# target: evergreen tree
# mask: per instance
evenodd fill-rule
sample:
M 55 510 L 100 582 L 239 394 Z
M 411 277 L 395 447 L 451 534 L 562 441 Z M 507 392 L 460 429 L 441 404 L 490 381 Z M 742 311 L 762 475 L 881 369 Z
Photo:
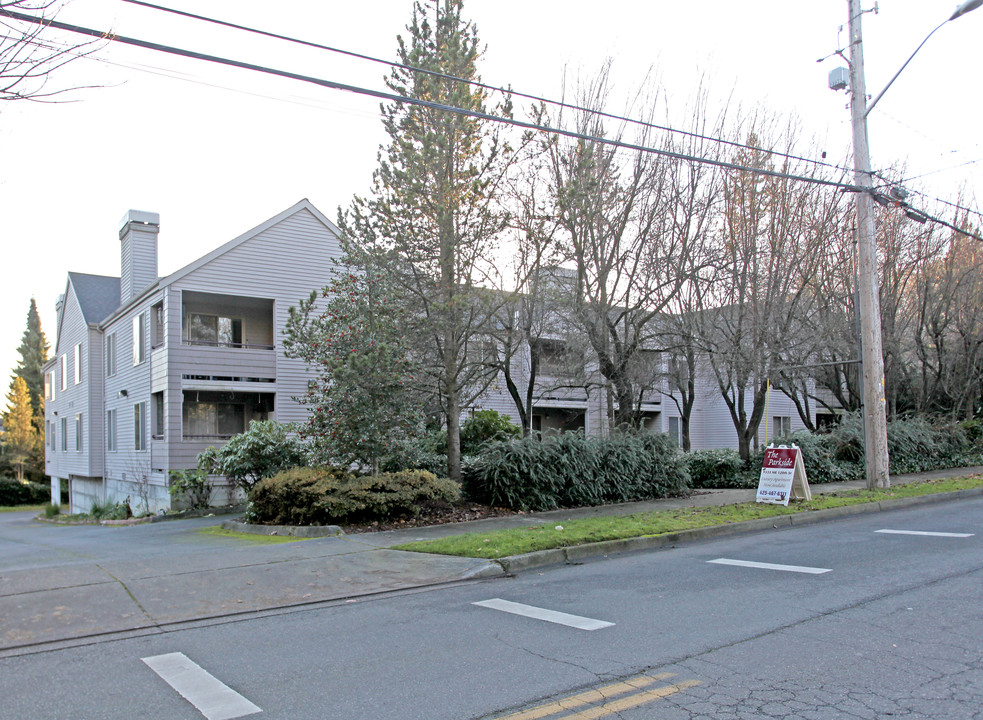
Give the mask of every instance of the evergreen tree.
M 7 410 L 4 416 L 4 449 L 10 463 L 16 467 L 18 480 L 24 479 L 24 467 L 39 443 L 38 431 L 34 424 L 28 388 L 23 378 L 18 376 L 14 380 L 10 391 L 7 396 Z
M 43 365 L 47 362 L 49 347 L 42 329 L 35 299 L 32 297 L 27 318 L 27 326 L 23 334 L 21 343 L 18 350 L 21 357 L 11 383 L 11 389 L 16 377 L 22 377 L 30 394 L 30 403 L 35 422 L 39 422 L 42 413 L 43 387 Z
M 325 288 L 290 309 L 283 344 L 288 357 L 302 358 L 319 376 L 309 383 L 303 402 L 310 407 L 308 421 L 300 429 L 301 436 L 310 441 L 309 452 L 315 464 L 368 465 L 375 473 L 383 456 L 423 427 L 419 399 L 410 388 L 415 371 L 407 349 L 404 312 L 369 262 L 363 262 L 364 269 L 359 272 L 339 271 Z
M 416 320 L 410 341 L 434 395 L 440 398 L 447 427 L 449 477 L 460 479 L 460 413 L 482 389 L 488 374 L 487 366 L 476 360 L 475 346 L 480 344 L 491 313 L 481 305 L 490 297 L 477 286 L 487 278 L 494 245 L 505 224 L 496 207 L 494 191 L 504 172 L 509 151 L 485 120 L 425 106 L 396 103 L 382 107 L 383 123 L 390 140 L 380 151 L 380 164 L 374 174 L 373 197 L 367 201 L 356 197 L 350 212 L 339 220 L 343 229 L 353 244 L 383 250 L 389 259 L 388 278 Z M 452 78 L 477 81 L 478 39 L 474 25 L 462 18 L 462 0 L 432 0 L 414 3 L 408 42 L 399 37 L 399 62 L 386 83 L 397 94 L 486 114 L 486 91 Z M 508 99 L 498 112 L 509 114 Z

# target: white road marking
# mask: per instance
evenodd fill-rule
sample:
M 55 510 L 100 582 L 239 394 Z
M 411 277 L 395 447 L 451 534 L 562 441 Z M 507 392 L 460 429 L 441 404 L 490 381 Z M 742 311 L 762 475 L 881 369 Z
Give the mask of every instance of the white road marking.
M 489 608 L 513 614 L 551 622 L 575 628 L 590 631 L 611 627 L 614 623 L 554 611 L 496 598 L 484 601 L 474 602 L 473 605 Z
M 921 536 L 940 537 L 966 538 L 975 536 L 973 533 L 959 533 L 939 532 L 917 531 L 886 529 L 879 529 L 875 533 L 909 535 Z
M 229 720 L 261 712 L 260 708 L 218 680 L 188 658 L 182 653 L 171 653 L 141 659 L 156 673 L 209 720 Z
M 745 567 L 803 573 L 810 574 L 823 574 L 831 571 L 831 569 L 777 564 L 719 558 L 707 562 L 718 564 Z

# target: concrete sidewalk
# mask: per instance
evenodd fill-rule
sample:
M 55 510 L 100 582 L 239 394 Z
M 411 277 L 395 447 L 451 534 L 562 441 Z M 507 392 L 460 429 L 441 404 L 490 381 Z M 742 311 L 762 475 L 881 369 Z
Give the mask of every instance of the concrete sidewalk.
M 573 519 L 696 506 L 722 505 L 753 500 L 754 490 L 717 490 L 689 497 L 511 516 L 458 524 L 316 539 L 273 545 L 202 535 L 197 530 L 222 522 L 221 516 L 121 527 L 51 525 L 33 520 L 33 513 L 0 513 L 0 657 L 121 635 L 166 632 L 194 622 L 334 601 L 351 601 L 381 593 L 436 585 L 478 577 L 502 576 L 508 572 L 729 533 L 763 530 L 773 525 L 742 524 L 667 538 L 622 541 L 534 554 L 499 562 L 394 551 L 392 545 L 459 534 L 566 521 Z M 983 466 L 896 477 L 894 484 L 983 472 Z M 863 487 L 862 482 L 812 486 L 815 494 Z M 808 514 L 810 522 L 818 520 L 817 513 Z

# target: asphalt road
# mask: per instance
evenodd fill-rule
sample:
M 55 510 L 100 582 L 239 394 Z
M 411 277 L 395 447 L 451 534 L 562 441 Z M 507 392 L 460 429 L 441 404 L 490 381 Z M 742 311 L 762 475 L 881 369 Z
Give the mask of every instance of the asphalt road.
M 983 717 L 983 499 L 973 499 L 630 555 L 502 578 L 323 604 L 316 607 L 187 624 L 164 632 L 0 659 L 0 718 L 350 718 L 354 720 L 592 718 L 615 717 L 625 720 L 719 718 L 889 718 L 958 720 Z M 898 534 L 915 531 L 952 535 Z

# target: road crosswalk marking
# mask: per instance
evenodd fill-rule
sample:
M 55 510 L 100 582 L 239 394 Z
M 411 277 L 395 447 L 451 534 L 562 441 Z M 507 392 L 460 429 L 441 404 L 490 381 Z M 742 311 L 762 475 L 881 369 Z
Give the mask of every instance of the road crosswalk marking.
M 707 561 L 707 562 L 717 564 L 754 568 L 813 574 L 820 574 L 831 572 L 831 569 L 802 566 L 775 564 L 722 558 Z
M 500 716 L 497 720 L 540 720 L 544 718 L 554 718 L 554 720 L 596 720 L 617 714 L 669 696 L 700 684 L 697 680 L 687 680 L 672 684 L 646 690 L 649 686 L 673 676 L 672 672 L 655 675 L 643 675 L 594 689 L 569 697 L 505 716 Z
M 497 598 L 487 600 L 473 603 L 473 605 L 489 608 L 512 614 L 546 621 L 588 631 L 592 631 L 613 626 L 614 623 L 588 618 L 517 603 Z
M 260 708 L 235 691 L 222 683 L 182 653 L 171 653 L 141 659 L 157 674 L 209 720 L 230 720 L 261 712 Z
M 885 529 L 875 530 L 876 533 L 920 536 L 939 537 L 964 538 L 973 537 L 975 533 L 961 533 L 941 532 L 923 531 L 905 530 Z

